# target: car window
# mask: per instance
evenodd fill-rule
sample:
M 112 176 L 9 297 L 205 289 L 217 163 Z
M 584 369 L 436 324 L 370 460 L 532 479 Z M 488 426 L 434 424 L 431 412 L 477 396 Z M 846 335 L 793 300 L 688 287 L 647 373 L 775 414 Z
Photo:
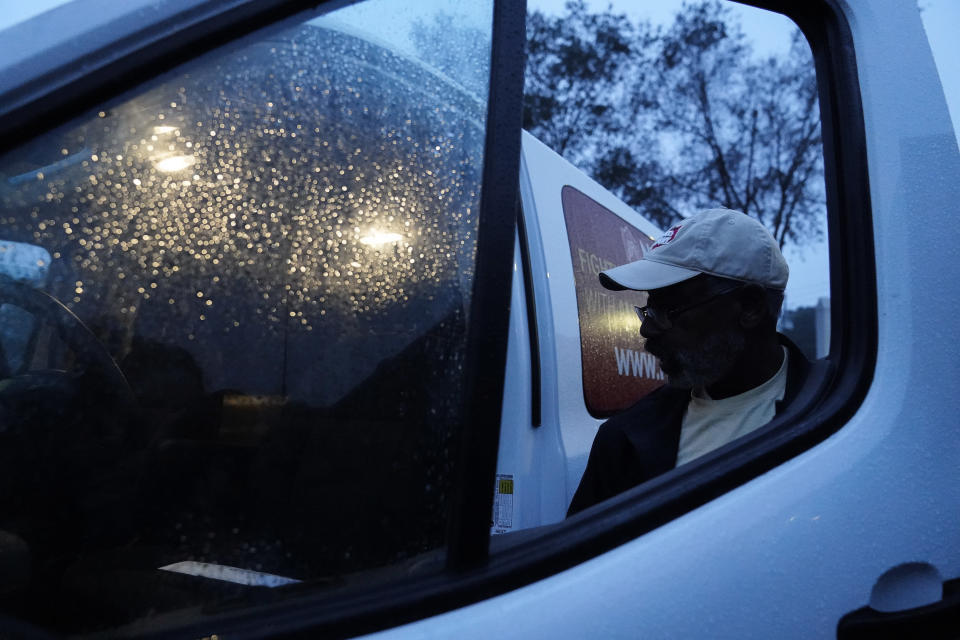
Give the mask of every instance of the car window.
M 643 293 L 606 291 L 598 283 L 597 272 L 642 257 L 645 244 L 702 209 L 735 208 L 760 221 L 778 242 L 791 269 L 777 328 L 810 359 L 820 381 L 838 352 L 831 339 L 831 325 L 846 317 L 830 305 L 831 277 L 836 284 L 841 262 L 829 262 L 827 244 L 844 241 L 843 234 L 828 235 L 828 208 L 833 232 L 849 208 L 838 206 L 836 156 L 824 142 L 857 116 L 830 125 L 829 102 L 821 113 L 821 94 L 832 89 L 823 31 L 810 30 L 817 20 L 804 22 L 806 33 L 784 15 L 732 2 L 706 1 L 614 4 L 529 2 L 523 127 L 531 134 L 525 157 L 533 186 L 523 205 L 532 225 L 539 225 L 546 261 L 546 288 L 533 275 L 541 349 L 546 374 L 541 385 L 543 426 L 536 435 L 515 435 L 518 429 L 505 419 L 498 472 L 515 474 L 514 499 L 517 529 L 563 520 L 581 482 L 602 422 L 638 402 L 665 382 L 658 361 L 645 351 L 638 318 L 632 307 L 643 305 Z M 813 405 L 803 399 L 782 404 L 772 429 L 806 429 L 796 419 Z M 641 482 L 652 491 L 664 484 L 645 483 L 677 468 L 666 454 Z M 542 171 L 551 149 L 585 175 L 558 161 L 555 171 Z M 553 439 L 559 447 L 542 446 L 524 458 L 517 446 Z M 746 446 L 767 436 L 760 428 L 731 446 Z M 563 470 L 563 487 L 540 469 Z M 536 238 L 529 243 L 534 262 L 539 249 Z M 639 456 L 650 446 L 631 441 Z M 693 473 L 702 466 L 695 464 L 681 471 Z
M 0 611 L 64 632 L 90 631 L 150 620 L 176 610 L 199 611 L 199 605 L 262 599 L 266 590 L 331 588 L 441 567 L 465 373 L 463 366 L 475 260 L 489 69 L 492 3 L 405 3 L 377 0 L 321 14 L 312 14 L 241 40 L 114 99 L 0 157 L 0 311 L 4 365 L 0 382 L 0 535 L 17 571 L 0 578 Z

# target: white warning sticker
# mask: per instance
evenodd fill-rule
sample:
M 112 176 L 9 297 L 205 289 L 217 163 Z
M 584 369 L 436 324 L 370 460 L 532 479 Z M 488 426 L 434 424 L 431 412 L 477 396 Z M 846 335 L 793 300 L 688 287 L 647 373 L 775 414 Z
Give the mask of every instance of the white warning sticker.
M 514 514 L 514 500 L 515 486 L 512 474 L 498 474 L 495 481 L 494 500 L 491 528 L 491 534 L 501 534 L 509 531 L 513 528 Z

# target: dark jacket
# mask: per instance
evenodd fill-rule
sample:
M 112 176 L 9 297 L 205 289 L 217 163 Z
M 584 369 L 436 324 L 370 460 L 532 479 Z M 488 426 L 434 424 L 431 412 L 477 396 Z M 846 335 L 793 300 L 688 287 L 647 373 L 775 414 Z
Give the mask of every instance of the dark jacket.
M 682 420 L 690 398 L 690 389 L 663 386 L 644 397 L 630 408 L 609 419 L 601 425 L 593 443 L 584 474 L 567 512 L 568 517 L 595 504 L 629 489 L 674 468 L 679 448 Z M 779 335 L 780 341 L 788 350 L 787 380 L 783 399 L 776 404 L 776 415 L 781 414 L 795 398 L 807 379 L 811 366 L 804 354 L 785 336 Z

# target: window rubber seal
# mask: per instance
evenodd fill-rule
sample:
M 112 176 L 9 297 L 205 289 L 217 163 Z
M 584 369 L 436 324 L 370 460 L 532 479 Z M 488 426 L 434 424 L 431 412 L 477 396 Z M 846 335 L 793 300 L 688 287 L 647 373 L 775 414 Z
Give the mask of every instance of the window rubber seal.
M 526 220 L 522 208 L 522 204 L 517 205 L 517 219 L 522 275 L 528 327 L 530 363 L 531 423 L 532 427 L 542 427 L 542 364 L 540 354 L 540 343 L 535 295 L 533 288 L 533 281 L 532 268 Z

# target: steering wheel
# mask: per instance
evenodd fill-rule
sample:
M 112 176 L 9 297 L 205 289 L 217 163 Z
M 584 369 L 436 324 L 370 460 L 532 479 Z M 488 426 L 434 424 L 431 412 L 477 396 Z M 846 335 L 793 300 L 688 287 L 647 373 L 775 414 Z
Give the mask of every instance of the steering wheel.
M 20 308 L 53 325 L 63 341 L 76 355 L 81 364 L 102 374 L 109 390 L 116 394 L 118 400 L 127 404 L 135 404 L 133 392 L 125 376 L 106 348 L 89 328 L 66 306 L 50 294 L 23 283 L 15 281 L 6 276 L 0 275 L 0 304 L 10 304 Z

